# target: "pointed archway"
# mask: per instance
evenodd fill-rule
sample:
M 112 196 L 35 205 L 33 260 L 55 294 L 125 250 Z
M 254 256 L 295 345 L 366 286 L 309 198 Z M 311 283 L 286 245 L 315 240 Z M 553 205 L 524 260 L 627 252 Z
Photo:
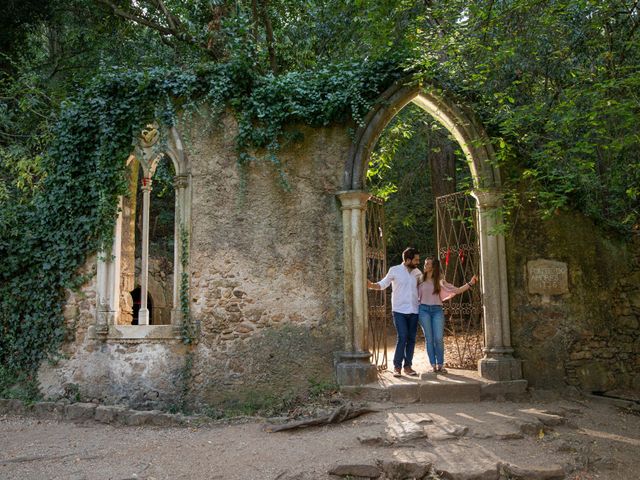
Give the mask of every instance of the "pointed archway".
M 366 271 L 364 223 L 368 195 L 365 191 L 365 174 L 371 154 L 382 132 L 395 115 L 410 102 L 419 106 L 444 126 L 457 141 L 465 155 L 471 172 L 479 217 L 478 232 L 480 244 L 480 281 L 483 298 L 485 347 L 484 356 L 479 362 L 478 369 L 481 376 L 490 380 L 508 381 L 522 378 L 520 361 L 513 358 L 511 346 L 505 242 L 503 236 L 495 233 L 502 220 L 495 213 L 501 202 L 500 190 L 501 182 L 492 147 L 484 130 L 473 114 L 434 87 L 421 85 L 410 77 L 394 84 L 376 102 L 357 132 L 345 166 L 342 192 L 338 192 L 343 214 L 344 286 L 345 315 L 347 331 L 346 351 L 338 365 L 338 380 L 345 384 L 362 384 L 375 377 L 375 367 L 369 361 L 369 352 L 366 283 Z

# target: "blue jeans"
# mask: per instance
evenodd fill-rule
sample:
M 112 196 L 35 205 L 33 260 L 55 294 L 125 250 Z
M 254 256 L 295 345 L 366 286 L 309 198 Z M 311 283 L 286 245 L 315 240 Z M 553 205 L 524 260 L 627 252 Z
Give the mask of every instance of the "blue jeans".
M 419 323 L 423 331 L 425 338 L 425 344 L 429 361 L 432 366 L 439 365 L 444 365 L 444 344 L 443 340 L 444 332 L 444 314 L 442 306 L 438 305 L 429 305 L 421 304 L 419 308 Z
M 393 362 L 395 368 L 409 368 L 412 366 L 412 362 L 416 340 L 418 319 L 418 314 L 406 314 L 393 311 L 393 319 L 397 334 L 397 340 Z

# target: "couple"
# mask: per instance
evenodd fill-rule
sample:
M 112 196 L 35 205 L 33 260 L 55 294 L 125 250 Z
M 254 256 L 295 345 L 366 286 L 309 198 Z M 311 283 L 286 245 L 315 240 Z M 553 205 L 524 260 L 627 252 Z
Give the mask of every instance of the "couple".
M 428 257 L 424 262 L 424 274 L 417 268 L 421 260 L 416 249 L 408 248 L 403 251 L 403 263 L 390 268 L 385 277 L 376 283 L 367 280 L 368 289 L 383 290 L 392 284 L 392 313 L 397 335 L 397 340 L 394 358 L 394 376 L 401 377 L 403 365 L 406 376 L 417 376 L 417 372 L 412 369 L 412 363 L 418 322 L 423 329 L 428 357 L 434 372 L 446 373 L 444 366 L 444 316 L 442 302 L 472 288 L 478 279 L 475 275 L 464 285 L 458 288 L 446 282 L 441 277 L 440 264 L 438 258 Z

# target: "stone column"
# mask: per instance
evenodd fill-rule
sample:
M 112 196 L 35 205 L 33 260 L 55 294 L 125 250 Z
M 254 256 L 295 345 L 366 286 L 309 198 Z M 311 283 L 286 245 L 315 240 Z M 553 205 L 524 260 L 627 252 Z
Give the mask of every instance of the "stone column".
M 149 225 L 150 203 L 150 195 L 152 188 L 152 178 L 145 176 L 142 181 L 143 200 L 142 235 L 141 270 L 140 276 L 141 296 L 140 300 L 141 304 L 138 316 L 138 325 L 149 325 L 149 311 L 147 307 L 148 291 L 149 239 Z
M 368 319 L 366 285 L 366 255 L 365 230 L 366 208 L 369 194 L 359 190 L 339 192 L 337 195 L 342 205 L 343 231 L 344 293 L 345 320 L 346 324 L 345 351 L 338 354 L 337 377 L 338 383 L 342 385 L 362 385 L 374 381 L 376 377 L 376 367 L 370 363 L 371 354 L 368 350 Z
M 190 252 L 183 252 L 183 229 L 190 233 L 190 219 L 188 213 L 190 210 L 189 200 L 190 201 L 189 179 L 188 175 L 176 175 L 174 179 L 175 203 L 174 238 L 174 274 L 172 319 L 171 320 L 175 334 L 179 336 L 182 332 L 183 316 L 181 306 L 181 292 L 184 254 Z M 190 243 L 187 238 L 187 243 Z
M 477 200 L 477 205 L 479 217 L 479 233 L 481 264 L 480 275 L 483 303 L 485 347 L 483 351 L 485 355 L 478 363 L 479 372 L 481 376 L 490 380 L 503 381 L 522 379 L 521 362 L 513 357 L 513 348 L 511 348 L 507 274 L 505 244 L 503 235 L 495 233 L 495 229 L 502 223 L 498 209 L 501 204 L 501 198 L 498 192 L 490 191 L 474 191 L 473 195 Z
M 113 240 L 110 248 L 106 248 L 98 254 L 97 261 L 97 315 L 95 329 L 96 335 L 100 338 L 105 339 L 108 333 L 109 326 L 117 323 L 119 310 L 120 294 L 120 272 L 121 244 L 120 240 L 122 235 L 122 197 L 119 202 L 119 214 L 115 224 Z

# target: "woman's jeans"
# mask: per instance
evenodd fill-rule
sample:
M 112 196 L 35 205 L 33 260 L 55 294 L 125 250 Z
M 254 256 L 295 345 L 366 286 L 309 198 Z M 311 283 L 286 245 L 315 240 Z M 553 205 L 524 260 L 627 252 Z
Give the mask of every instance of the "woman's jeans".
M 405 368 L 411 368 L 417 334 L 418 314 L 406 314 L 393 311 L 393 319 L 397 334 L 397 340 L 393 362 L 395 368 L 402 369 L 403 363 Z
M 424 334 L 427 353 L 431 366 L 440 365 L 444 365 L 444 344 L 443 340 L 444 332 L 444 314 L 442 305 L 430 305 L 420 304 L 419 309 L 419 322 Z

